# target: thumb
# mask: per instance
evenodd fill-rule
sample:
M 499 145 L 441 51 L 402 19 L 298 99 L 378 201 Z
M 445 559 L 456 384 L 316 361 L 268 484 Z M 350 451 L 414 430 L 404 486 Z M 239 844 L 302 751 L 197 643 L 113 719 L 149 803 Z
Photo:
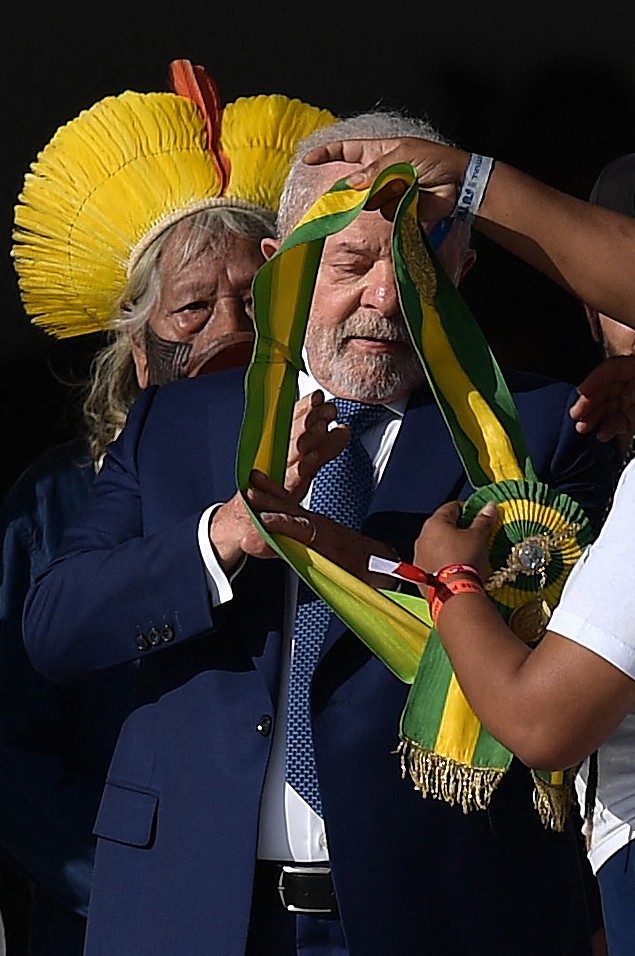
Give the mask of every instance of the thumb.
M 472 523 L 472 527 L 481 529 L 483 534 L 488 533 L 497 516 L 498 510 L 497 505 L 493 502 L 487 502 L 475 517 Z

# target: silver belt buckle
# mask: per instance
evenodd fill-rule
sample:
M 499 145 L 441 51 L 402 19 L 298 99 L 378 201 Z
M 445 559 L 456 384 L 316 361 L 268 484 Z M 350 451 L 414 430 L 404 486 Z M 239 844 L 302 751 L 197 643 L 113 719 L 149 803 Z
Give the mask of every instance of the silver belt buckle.
M 284 880 L 285 874 L 298 875 L 308 874 L 323 875 L 329 875 L 331 871 L 330 866 L 301 866 L 283 865 L 280 873 L 278 885 L 278 891 L 283 907 L 289 912 L 303 914 L 329 913 L 333 912 L 333 908 L 305 908 L 296 906 L 287 903 L 285 896 L 285 889 Z

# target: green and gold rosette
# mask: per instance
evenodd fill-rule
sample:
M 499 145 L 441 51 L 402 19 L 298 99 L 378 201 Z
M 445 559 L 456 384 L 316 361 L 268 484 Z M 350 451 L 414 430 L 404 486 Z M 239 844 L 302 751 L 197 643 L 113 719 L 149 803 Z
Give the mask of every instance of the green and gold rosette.
M 418 186 L 414 168 L 398 164 L 383 171 L 369 190 L 359 192 L 340 182 L 316 202 L 270 261 L 258 273 L 253 284 L 257 334 L 254 356 L 246 378 L 246 408 L 237 462 L 237 485 L 244 491 L 254 466 L 281 483 L 284 477 L 298 372 L 303 367 L 302 350 L 312 295 L 325 237 L 345 228 L 392 179 L 401 179 L 407 185 L 394 218 L 392 245 L 393 262 L 403 315 L 434 395 L 475 492 L 465 505 L 464 520 L 468 523 L 487 500 L 501 505 L 491 541 L 488 592 L 511 627 L 531 644 L 540 637 L 568 573 L 590 538 L 589 524 L 575 502 L 539 483 L 525 444 L 515 405 L 491 351 L 458 291 L 446 275 L 417 220 Z M 512 761 L 512 755 L 483 728 L 465 699 L 429 617 L 427 602 L 418 597 L 373 589 L 308 547 L 281 536 L 269 536 L 252 513 L 259 530 L 277 552 L 399 678 L 412 685 L 400 725 L 402 768 L 422 794 L 460 804 L 465 811 L 487 807 L 495 788 Z M 565 773 L 534 770 L 535 804 L 544 822 L 559 829 L 563 826 L 570 793 Z
M 592 537 L 589 523 L 578 503 L 536 481 L 507 480 L 480 487 L 464 505 L 462 523 L 468 525 L 488 500 L 498 504 L 498 515 L 489 540 L 489 563 L 485 588 L 512 630 L 532 647 L 543 635 L 553 608 L 557 604 L 567 576 Z M 425 797 L 431 795 L 462 806 L 464 811 L 486 808 L 513 755 L 483 728 L 463 694 L 436 631 L 432 629 L 402 716 L 400 727 L 402 767 Z M 534 802 L 543 822 L 559 830 L 563 829 L 570 804 L 570 774 L 560 771 L 533 770 Z

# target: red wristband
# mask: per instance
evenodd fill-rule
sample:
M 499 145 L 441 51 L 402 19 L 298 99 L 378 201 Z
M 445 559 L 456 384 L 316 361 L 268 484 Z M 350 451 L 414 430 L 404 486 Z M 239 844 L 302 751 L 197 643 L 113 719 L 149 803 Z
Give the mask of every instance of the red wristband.
M 449 582 L 434 590 L 432 597 L 429 596 L 430 609 L 432 621 L 435 628 L 436 628 L 439 615 L 446 601 L 457 594 L 466 593 L 485 593 L 482 584 L 474 580 L 457 579 Z
M 447 565 L 436 572 L 435 576 L 438 581 L 443 584 L 452 576 L 458 574 L 462 574 L 476 579 L 482 586 L 482 579 L 480 573 L 474 566 L 458 563 L 457 564 Z

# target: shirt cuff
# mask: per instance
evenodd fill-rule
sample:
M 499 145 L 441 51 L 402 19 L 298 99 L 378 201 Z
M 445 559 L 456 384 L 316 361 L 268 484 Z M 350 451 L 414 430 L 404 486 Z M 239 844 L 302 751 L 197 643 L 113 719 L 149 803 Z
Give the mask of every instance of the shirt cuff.
M 199 549 L 204 565 L 208 589 L 210 594 L 212 607 L 217 607 L 233 599 L 233 593 L 231 582 L 240 571 L 244 565 L 246 558 L 244 556 L 228 578 L 220 564 L 210 540 L 209 533 L 209 527 L 212 516 L 222 503 L 217 503 L 206 509 L 201 516 L 198 527 L 198 541 Z

